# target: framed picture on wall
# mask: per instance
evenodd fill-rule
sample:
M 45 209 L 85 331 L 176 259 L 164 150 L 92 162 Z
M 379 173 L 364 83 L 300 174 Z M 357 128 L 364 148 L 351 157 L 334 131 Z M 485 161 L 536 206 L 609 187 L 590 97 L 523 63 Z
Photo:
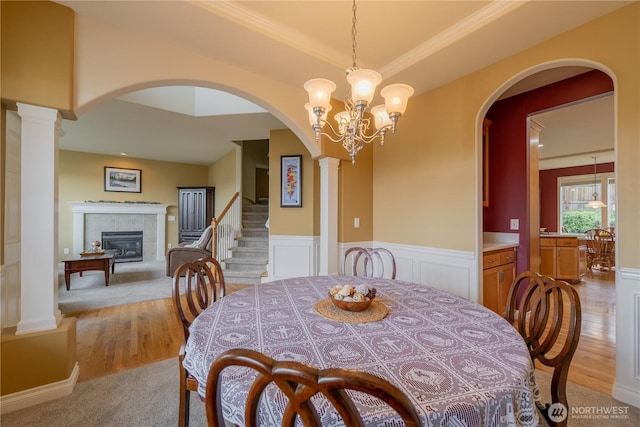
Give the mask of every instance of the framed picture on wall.
M 104 167 L 104 187 L 105 191 L 118 192 L 130 192 L 141 193 L 141 170 L 137 169 L 129 169 L 110 167 Z
M 281 156 L 281 207 L 302 207 L 302 155 L 289 155 L 287 156 Z

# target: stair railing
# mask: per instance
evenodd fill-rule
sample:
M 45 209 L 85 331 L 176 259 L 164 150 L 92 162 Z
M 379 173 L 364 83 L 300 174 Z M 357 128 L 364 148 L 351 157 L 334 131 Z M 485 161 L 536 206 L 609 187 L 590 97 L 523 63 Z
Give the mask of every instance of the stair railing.
M 241 205 L 239 196 L 240 192 L 236 192 L 230 200 L 219 216 L 212 219 L 212 257 L 219 261 L 218 254 L 222 254 L 225 259 L 228 250 L 233 246 L 236 238 L 239 234 L 241 229 Z

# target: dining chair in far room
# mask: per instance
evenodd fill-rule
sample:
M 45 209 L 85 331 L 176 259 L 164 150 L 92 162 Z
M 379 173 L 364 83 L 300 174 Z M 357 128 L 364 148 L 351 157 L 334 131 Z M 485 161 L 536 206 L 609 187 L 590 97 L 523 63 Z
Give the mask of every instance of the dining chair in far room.
M 189 335 L 189 327 L 198 315 L 213 303 L 225 295 L 225 282 L 221 266 L 215 258 L 207 257 L 192 262 L 183 264 L 178 267 L 174 276 L 173 291 L 172 295 L 175 312 L 183 328 L 184 340 L 178 356 L 180 376 L 180 393 L 178 426 L 189 426 L 189 413 L 190 391 L 197 391 L 198 383 L 186 370 L 183 366 L 185 355 L 185 345 Z
M 606 268 L 610 270 L 615 266 L 615 235 L 610 231 L 602 229 L 592 229 L 586 231 L 587 257 L 587 268 L 591 271 L 594 265 L 598 265 L 601 269 Z
M 351 269 L 351 275 L 356 276 L 383 278 L 385 277 L 385 266 L 388 267 L 387 272 L 391 271 L 387 278 L 395 279 L 396 275 L 396 263 L 392 252 L 385 248 L 373 248 L 351 247 L 345 251 L 342 261 L 341 272 L 342 275 L 346 275 L 350 265 Z
M 247 349 L 233 349 L 223 352 L 213 363 L 209 372 L 206 388 L 206 406 L 208 425 L 214 427 L 225 427 L 221 398 L 225 374 L 223 370 L 228 367 L 245 367 L 257 371 L 257 376 L 250 387 L 246 402 L 244 417 L 246 427 L 260 426 L 260 414 L 259 407 L 262 393 L 270 383 L 277 386 L 284 396 L 283 401 L 282 426 L 293 426 L 298 418 L 305 427 L 320 427 L 323 423 L 312 401 L 313 395 L 322 394 L 329 401 L 347 427 L 364 425 L 361 415 L 347 391 L 352 390 L 369 395 L 367 400 L 386 404 L 394 410 L 407 427 L 417 427 L 421 425 L 417 411 L 406 395 L 390 382 L 367 372 L 342 368 L 319 369 L 296 361 L 277 361 L 262 353 Z
M 553 369 L 550 387 L 551 403 L 536 403 L 541 414 L 551 426 L 566 426 L 569 408 L 566 392 L 566 385 L 569 368 L 580 337 L 582 316 L 579 295 L 569 283 L 532 272 L 524 272 L 516 277 L 510 289 L 505 319 L 515 327 L 523 338 L 528 348 L 532 360 Z

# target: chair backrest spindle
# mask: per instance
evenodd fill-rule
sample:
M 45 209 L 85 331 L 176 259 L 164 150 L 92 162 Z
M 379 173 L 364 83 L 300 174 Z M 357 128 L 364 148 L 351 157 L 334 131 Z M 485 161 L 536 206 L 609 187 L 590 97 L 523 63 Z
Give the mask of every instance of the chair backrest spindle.
M 353 390 L 368 394 L 384 402 L 396 411 L 407 427 L 417 427 L 421 425 L 416 409 L 404 393 L 386 380 L 366 372 L 340 368 L 319 369 L 299 362 L 287 361 L 277 361 L 262 353 L 247 349 L 232 349 L 223 353 L 214 361 L 209 372 L 206 390 L 206 406 L 208 425 L 214 427 L 223 427 L 225 423 L 222 407 L 222 395 L 223 369 L 232 366 L 243 366 L 257 371 L 258 375 L 249 390 L 245 410 L 245 425 L 249 427 L 260 426 L 259 413 L 260 397 L 270 383 L 276 385 L 284 395 L 286 400 L 281 426 L 294 426 L 298 416 L 305 427 L 321 427 L 321 420 L 311 398 L 318 394 L 323 394 L 333 406 L 347 427 L 364 425 L 360 414 L 353 400 L 346 390 Z
M 552 404 L 562 403 L 569 412 L 569 408 L 566 392 L 566 384 L 570 363 L 578 344 L 581 328 L 581 307 L 578 293 L 570 284 L 531 272 L 524 272 L 519 275 L 512 284 L 509 294 L 505 318 L 519 331 L 529 349 L 531 359 L 552 368 L 551 395 Z M 566 426 L 567 418 L 560 422 L 553 421 L 548 413 L 549 403 L 544 406 L 538 405 L 538 409 L 552 426 Z
M 174 278 L 173 294 L 172 296 L 176 314 L 183 327 L 185 342 L 189 335 L 189 327 L 195 318 L 215 301 L 224 296 L 225 292 L 225 284 L 221 266 L 215 258 L 202 258 L 193 262 L 182 264 L 176 271 Z
M 385 275 L 385 265 L 389 266 L 391 270 L 390 278 L 395 280 L 396 274 L 396 265 L 394 256 L 387 248 L 374 248 L 352 247 L 345 251 L 342 261 L 341 272 L 342 275 L 347 275 L 348 268 L 347 266 L 350 261 L 351 265 L 351 275 L 356 276 L 383 278 Z M 387 261 L 385 264 L 385 257 Z

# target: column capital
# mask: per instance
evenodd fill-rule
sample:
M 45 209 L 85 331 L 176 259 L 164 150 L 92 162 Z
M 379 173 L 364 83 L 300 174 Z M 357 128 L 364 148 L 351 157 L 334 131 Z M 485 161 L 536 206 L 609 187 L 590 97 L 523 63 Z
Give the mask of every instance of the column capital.
M 336 168 L 339 167 L 340 161 L 342 159 L 330 157 L 324 157 L 319 159 L 318 158 L 319 165 L 321 168 L 326 167 L 332 167 Z
M 61 120 L 61 116 L 58 111 L 58 110 L 45 107 L 42 107 L 18 102 L 17 105 L 18 109 L 18 113 L 23 120 L 40 121 L 47 124 L 53 123 Z

